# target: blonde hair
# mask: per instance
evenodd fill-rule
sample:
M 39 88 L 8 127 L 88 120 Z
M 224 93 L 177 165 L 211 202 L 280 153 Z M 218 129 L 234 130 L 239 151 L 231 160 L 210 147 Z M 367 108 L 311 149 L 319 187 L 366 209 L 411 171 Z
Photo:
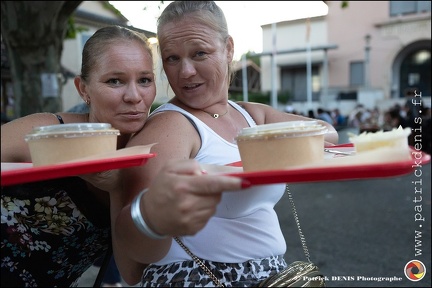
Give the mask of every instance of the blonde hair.
M 187 16 L 189 13 L 200 12 L 194 14 L 194 18 L 195 18 L 204 23 L 211 29 L 212 29 L 220 35 L 221 41 L 226 42 L 230 35 L 229 35 L 227 22 L 223 12 L 220 8 L 214 1 L 173 1 L 163 11 L 157 21 L 157 33 L 159 36 L 160 28 L 165 24 L 180 20 Z M 234 75 L 231 62 L 228 66 L 229 81 L 231 82 Z
M 123 41 L 134 41 L 141 44 L 148 52 L 151 58 L 153 57 L 148 39 L 144 34 L 121 26 L 114 25 L 110 26 L 104 27 L 96 31 L 87 41 L 84 46 L 82 54 L 81 77 L 84 81 L 88 80 L 93 67 L 95 67 L 99 59 L 99 55 L 103 54 L 109 46 L 114 45 Z

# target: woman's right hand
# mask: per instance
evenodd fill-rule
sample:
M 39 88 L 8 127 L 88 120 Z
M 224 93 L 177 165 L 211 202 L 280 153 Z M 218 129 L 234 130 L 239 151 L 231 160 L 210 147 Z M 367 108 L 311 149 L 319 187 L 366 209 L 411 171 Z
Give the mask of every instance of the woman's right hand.
M 142 217 L 151 230 L 157 234 L 170 236 L 194 235 L 202 229 L 216 211 L 216 207 L 220 201 L 223 191 L 232 190 L 239 190 L 248 187 L 248 183 L 243 182 L 241 178 L 218 175 L 207 175 L 201 168 L 197 161 L 191 159 L 183 160 L 168 160 L 153 179 L 147 192 L 143 195 L 139 206 Z M 116 260 L 123 275 L 127 276 L 131 283 L 138 279 L 146 263 L 154 263 L 163 258 L 169 250 L 171 243 L 171 236 L 159 241 L 148 237 L 138 230 L 131 218 L 131 204 L 122 205 L 120 201 L 114 201 L 112 196 L 111 209 L 114 226 L 114 233 L 113 244 Z

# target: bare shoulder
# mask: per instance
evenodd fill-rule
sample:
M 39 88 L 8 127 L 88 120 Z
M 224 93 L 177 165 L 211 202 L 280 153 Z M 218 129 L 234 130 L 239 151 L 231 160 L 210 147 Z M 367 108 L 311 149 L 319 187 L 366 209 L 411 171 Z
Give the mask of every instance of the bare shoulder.
M 1 162 L 27 162 L 31 161 L 28 146 L 25 140 L 25 136 L 32 131 L 34 127 L 39 126 L 51 125 L 57 123 L 59 123 L 55 116 L 51 113 L 36 113 L 16 119 L 1 126 Z
M 45 112 L 31 114 L 15 119 L 1 126 L 1 161 L 6 162 L 26 162 L 31 161 L 27 142 L 25 140 L 26 135 L 32 132 L 33 129 L 38 126 L 44 126 L 60 124 L 60 122 L 56 115 L 60 115 L 66 123 L 78 122 L 85 121 L 85 116 L 78 114 L 70 115 L 74 113 L 60 113 L 56 114 Z
M 257 124 L 264 124 L 265 122 L 265 118 L 266 114 L 271 112 L 272 108 L 269 106 L 265 104 L 253 102 L 247 102 L 239 101 L 241 102 L 237 102 L 237 104 L 244 108 L 251 116 Z
M 302 121 L 313 120 L 304 116 L 285 112 L 274 108 L 266 104 L 249 102 L 239 102 L 243 104 L 241 104 L 246 110 L 253 118 L 257 124 L 263 124 L 279 122 L 288 121 Z
M 265 104 L 254 102 L 250 102 L 238 101 L 240 102 L 235 102 L 242 107 L 247 110 L 257 110 L 264 109 L 269 106 Z
M 186 117 L 181 113 L 174 111 L 165 111 L 156 114 L 147 120 L 143 129 L 136 133 L 127 144 L 128 147 L 132 146 L 154 144 L 151 149 L 151 153 L 156 153 L 157 156 L 144 165 L 137 167 L 130 168 L 124 171 L 125 183 L 127 190 L 133 193 L 148 186 L 148 184 L 167 161 L 174 159 L 186 159 L 193 158 L 195 153 L 199 150 L 200 144 L 200 138 L 198 133 Z
M 60 123 L 56 116 L 52 113 L 36 113 L 21 117 L 2 125 L 2 131 L 7 133 L 10 131 L 14 133 L 19 132 L 27 133 L 31 131 L 34 127 L 39 126 L 51 125 Z M 2 133 L 2 137 L 4 136 Z
M 153 115 L 146 122 L 142 130 L 133 136 L 127 146 L 136 145 L 143 145 L 157 142 L 161 144 L 175 146 L 176 144 L 181 142 L 187 146 L 195 145 L 194 141 L 200 137 L 194 127 L 185 115 L 176 111 L 164 111 Z

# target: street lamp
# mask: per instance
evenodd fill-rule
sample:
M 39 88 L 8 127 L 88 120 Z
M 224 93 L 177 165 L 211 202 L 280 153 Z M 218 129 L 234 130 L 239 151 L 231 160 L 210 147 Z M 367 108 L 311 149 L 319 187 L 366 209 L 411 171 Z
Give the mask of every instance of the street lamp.
M 370 41 L 371 37 L 368 33 L 365 37 L 365 44 L 366 42 L 365 48 L 365 52 L 364 71 L 364 84 L 366 88 L 369 88 L 370 86 L 370 45 Z

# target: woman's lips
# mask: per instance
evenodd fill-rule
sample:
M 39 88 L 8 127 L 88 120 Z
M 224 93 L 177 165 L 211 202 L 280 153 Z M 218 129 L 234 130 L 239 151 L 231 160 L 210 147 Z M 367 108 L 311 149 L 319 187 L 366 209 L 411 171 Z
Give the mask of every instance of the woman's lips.
M 121 115 L 127 118 L 132 119 L 140 119 L 146 114 L 143 112 L 129 112 L 125 113 L 121 113 Z

